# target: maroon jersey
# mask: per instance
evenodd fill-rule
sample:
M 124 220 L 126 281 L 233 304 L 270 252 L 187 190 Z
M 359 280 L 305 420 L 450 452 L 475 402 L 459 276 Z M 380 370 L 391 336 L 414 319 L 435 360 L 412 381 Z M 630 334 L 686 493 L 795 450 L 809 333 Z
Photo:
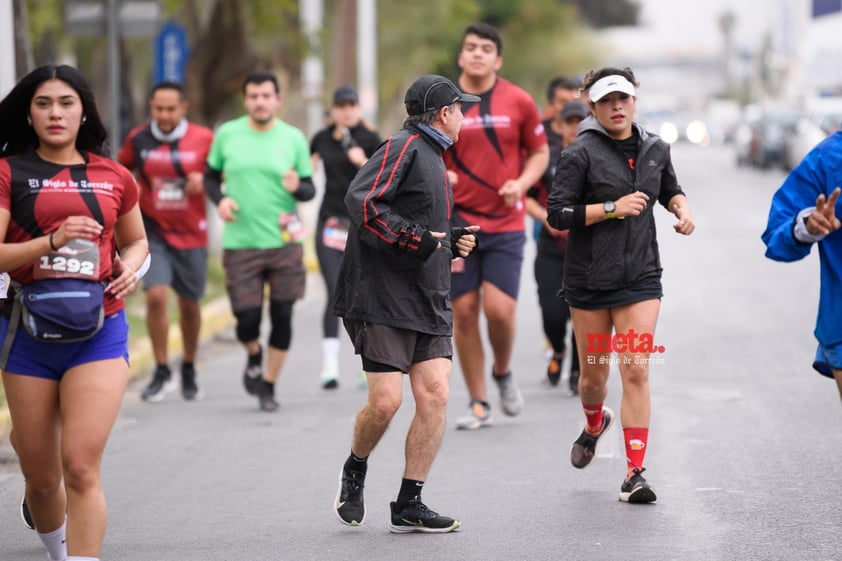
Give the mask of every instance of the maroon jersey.
M 158 141 L 152 134 L 148 123 L 131 130 L 119 152 L 118 159 L 125 167 L 136 171 L 140 187 L 140 207 L 147 224 L 151 224 L 170 246 L 177 249 L 190 249 L 206 247 L 208 243 L 205 197 L 204 192 L 189 195 L 184 189 L 187 174 L 191 172 L 203 172 L 213 136 L 212 130 L 189 122 L 185 135 L 171 143 Z
M 515 207 L 506 206 L 498 191 L 505 181 L 517 178 L 522 172 L 526 154 L 548 144 L 536 104 L 528 93 L 504 79 L 498 77 L 494 87 L 480 95 L 481 101 L 474 103 L 463 103 L 464 119 L 459 132 L 459 140 L 443 155 L 447 168 L 458 175 L 458 180 L 453 186 L 455 210 L 467 223 L 481 225 L 481 232 L 492 233 L 523 231 L 525 227 L 525 209 L 522 201 Z
M 10 212 L 11 217 L 4 241 L 11 243 L 24 242 L 56 230 L 67 217 L 83 215 L 98 219 L 103 224 L 103 231 L 93 255 L 88 255 L 80 268 L 77 260 L 65 259 L 62 270 L 47 256 L 9 272 L 12 279 L 24 284 L 30 283 L 43 270 L 45 260 L 51 268 L 49 276 L 68 276 L 83 277 L 88 273 L 91 280 L 110 280 L 115 252 L 114 227 L 119 217 L 129 212 L 138 203 L 138 190 L 134 178 L 129 171 L 113 160 L 90 153 L 83 153 L 87 163 L 67 166 L 43 161 L 32 149 L 0 160 L 0 207 Z M 113 314 L 124 307 L 124 301 L 116 299 L 107 292 L 105 303 L 105 315 Z M 94 270 L 85 271 L 85 264 L 95 264 Z

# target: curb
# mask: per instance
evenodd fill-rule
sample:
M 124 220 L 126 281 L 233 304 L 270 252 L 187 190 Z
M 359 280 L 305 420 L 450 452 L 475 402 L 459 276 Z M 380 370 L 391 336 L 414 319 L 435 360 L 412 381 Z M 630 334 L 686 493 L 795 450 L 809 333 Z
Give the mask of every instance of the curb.
M 227 295 L 224 295 L 214 300 L 210 301 L 202 306 L 202 326 L 199 338 L 200 345 L 216 336 L 235 323 Z M 154 365 L 151 343 L 147 336 L 134 341 L 130 341 L 129 354 L 130 360 L 129 381 L 149 375 Z M 176 356 L 183 352 L 183 347 L 178 324 L 174 323 L 170 327 L 168 343 L 168 353 L 172 356 Z M 314 244 L 311 238 L 304 246 L 304 261 L 306 270 L 310 273 L 319 272 L 319 267 Z M 0 442 L 4 441 L 12 424 L 7 406 L 1 406 L 0 411 Z
M 234 323 L 234 318 L 226 295 L 202 305 L 202 325 L 199 338 L 200 345 L 216 336 Z M 151 342 L 147 336 L 134 341 L 130 340 L 129 349 L 130 364 L 129 375 L 130 381 L 144 376 L 148 376 L 154 364 Z M 168 344 L 168 353 L 172 356 L 176 356 L 183 352 L 183 344 L 178 323 L 170 325 Z M 10 415 L 7 407 L 3 406 L 0 410 L 0 442 L 5 440 L 11 427 Z

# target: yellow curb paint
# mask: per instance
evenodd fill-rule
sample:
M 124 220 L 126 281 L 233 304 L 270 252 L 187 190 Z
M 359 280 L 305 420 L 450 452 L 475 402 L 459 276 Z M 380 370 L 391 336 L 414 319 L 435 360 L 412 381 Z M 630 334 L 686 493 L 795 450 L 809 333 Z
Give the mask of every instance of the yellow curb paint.
M 234 323 L 234 318 L 227 297 L 221 297 L 202 306 L 202 327 L 200 333 L 200 344 L 211 339 Z M 154 364 L 154 358 L 149 337 L 144 337 L 130 343 L 129 355 L 131 364 L 130 369 L 130 378 L 132 379 L 149 375 Z M 178 324 L 174 324 L 170 327 L 168 351 L 170 355 L 177 355 L 183 352 L 183 344 Z M 11 426 L 10 415 L 7 407 L 3 405 L 0 409 L 0 441 L 5 439 Z

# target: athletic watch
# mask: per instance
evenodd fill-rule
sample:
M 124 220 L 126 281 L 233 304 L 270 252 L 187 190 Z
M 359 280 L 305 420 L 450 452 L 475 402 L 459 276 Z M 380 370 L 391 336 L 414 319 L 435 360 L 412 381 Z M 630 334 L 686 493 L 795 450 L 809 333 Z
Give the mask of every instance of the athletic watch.
M 616 209 L 616 205 L 614 201 L 606 201 L 603 205 L 604 210 L 608 219 L 612 219 L 615 218 L 614 213 Z

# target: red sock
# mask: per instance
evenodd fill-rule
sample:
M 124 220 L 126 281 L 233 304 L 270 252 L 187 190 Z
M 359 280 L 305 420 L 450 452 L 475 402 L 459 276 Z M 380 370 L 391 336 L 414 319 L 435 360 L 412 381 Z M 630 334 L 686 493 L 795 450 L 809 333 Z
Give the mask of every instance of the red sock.
M 597 433 L 602 430 L 603 420 L 603 402 L 593 405 L 589 405 L 582 403 L 583 409 L 587 419 L 586 430 L 592 433 Z
M 646 450 L 649 430 L 647 426 L 638 428 L 623 428 L 627 460 L 627 466 L 629 474 L 634 468 L 641 469 L 643 466 L 643 462 Z

